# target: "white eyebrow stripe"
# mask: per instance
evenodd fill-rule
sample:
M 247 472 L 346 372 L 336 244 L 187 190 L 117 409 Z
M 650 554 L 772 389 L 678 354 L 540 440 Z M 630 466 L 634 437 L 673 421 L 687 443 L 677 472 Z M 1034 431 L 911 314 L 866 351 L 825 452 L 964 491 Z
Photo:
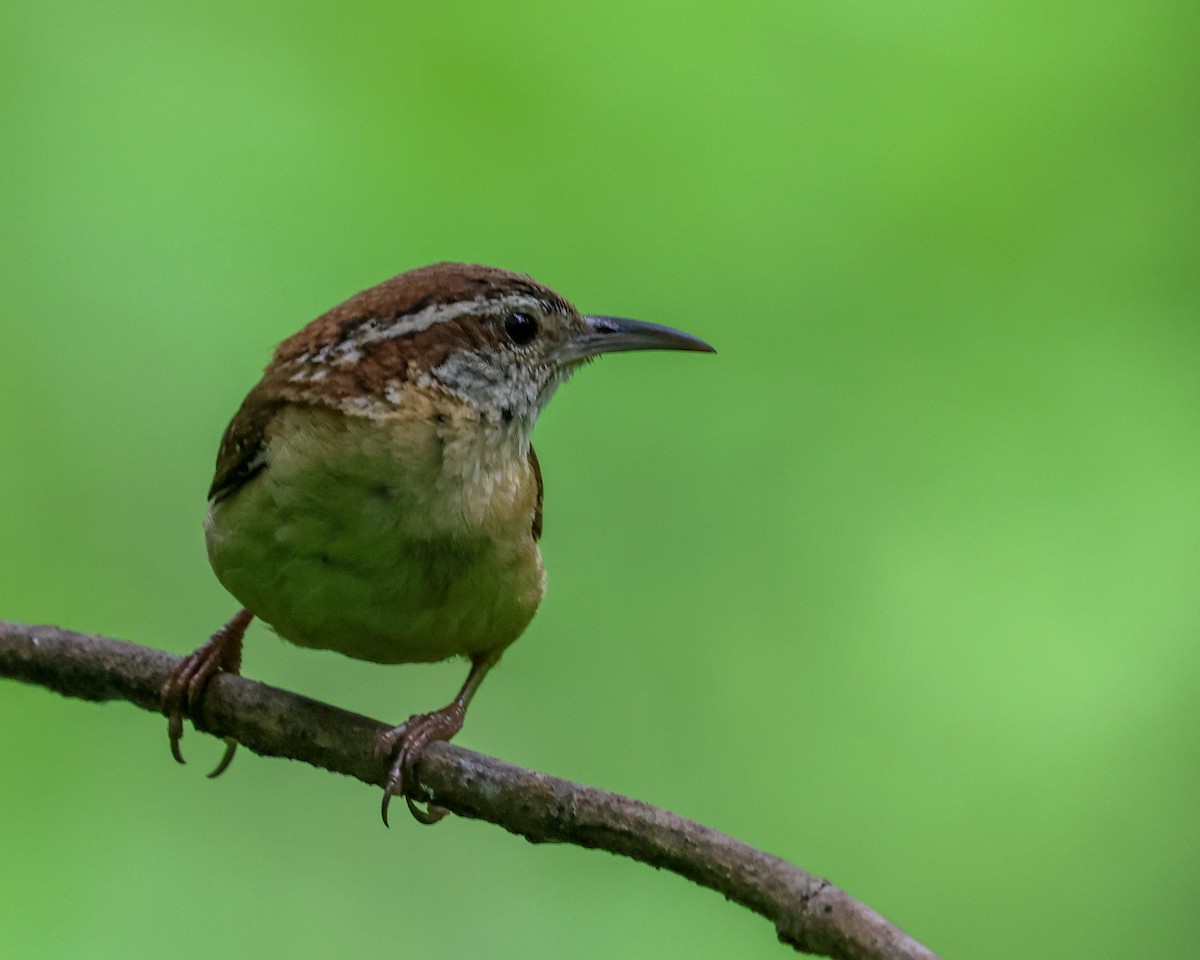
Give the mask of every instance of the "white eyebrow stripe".
M 526 294 L 511 294 L 501 298 L 479 296 L 471 300 L 429 306 L 413 313 L 403 315 L 390 322 L 382 323 L 375 317 L 350 330 L 346 340 L 360 346 L 406 336 L 424 331 L 438 324 L 467 315 L 486 312 L 491 314 L 513 310 L 546 310 L 548 306 L 542 299 Z

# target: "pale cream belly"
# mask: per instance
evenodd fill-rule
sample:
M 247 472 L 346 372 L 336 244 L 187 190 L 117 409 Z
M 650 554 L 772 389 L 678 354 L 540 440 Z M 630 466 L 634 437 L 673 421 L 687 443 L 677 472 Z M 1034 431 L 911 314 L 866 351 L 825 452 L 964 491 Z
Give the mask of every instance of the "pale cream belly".
M 381 465 L 373 456 L 368 469 L 333 470 L 317 464 L 288 463 L 285 450 L 278 463 L 210 510 L 205 532 L 210 560 L 221 583 L 248 609 L 286 639 L 301 646 L 336 650 L 355 658 L 387 663 L 438 661 L 452 656 L 500 652 L 518 637 L 531 620 L 544 593 L 544 574 L 538 549 L 530 533 L 528 510 L 515 511 L 511 524 L 446 529 L 447 524 L 429 524 L 424 505 L 399 495 L 379 474 Z

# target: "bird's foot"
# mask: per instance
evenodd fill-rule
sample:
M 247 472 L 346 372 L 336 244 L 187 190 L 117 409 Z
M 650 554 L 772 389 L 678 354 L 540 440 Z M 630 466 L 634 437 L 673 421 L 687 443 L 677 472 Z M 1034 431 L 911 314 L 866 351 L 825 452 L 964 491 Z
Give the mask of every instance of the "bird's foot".
M 198 649 L 184 658 L 162 686 L 162 711 L 168 719 L 168 733 L 172 755 L 179 764 L 185 763 L 180 747 L 184 717 L 190 717 L 198 706 L 207 682 L 218 672 L 238 674 L 240 670 L 242 640 L 246 629 L 254 616 L 248 611 L 242 610 Z M 212 778 L 220 775 L 230 765 L 238 743 L 230 737 L 225 739 L 226 749 L 221 761 L 208 776 Z
M 444 708 L 429 713 L 413 715 L 404 724 L 380 734 L 376 746 L 377 756 L 394 758 L 389 777 L 384 789 L 381 811 L 384 824 L 388 825 L 388 807 L 393 796 L 402 794 L 414 818 L 424 824 L 432 824 L 442 819 L 449 811 L 433 803 L 418 782 L 415 767 L 425 748 L 432 742 L 449 740 L 462 729 L 466 706 L 457 700 Z M 419 802 L 427 802 L 427 809 L 420 808 Z

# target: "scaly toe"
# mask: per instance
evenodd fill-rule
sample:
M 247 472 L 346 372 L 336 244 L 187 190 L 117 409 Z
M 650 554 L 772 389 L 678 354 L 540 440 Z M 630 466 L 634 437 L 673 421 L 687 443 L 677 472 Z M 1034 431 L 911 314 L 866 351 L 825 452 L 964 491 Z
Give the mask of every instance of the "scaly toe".
M 417 717 L 413 716 L 403 724 L 385 731 L 377 736 L 374 753 L 378 759 L 386 759 L 396 753 L 398 745 L 402 743 L 407 734 L 410 723 Z

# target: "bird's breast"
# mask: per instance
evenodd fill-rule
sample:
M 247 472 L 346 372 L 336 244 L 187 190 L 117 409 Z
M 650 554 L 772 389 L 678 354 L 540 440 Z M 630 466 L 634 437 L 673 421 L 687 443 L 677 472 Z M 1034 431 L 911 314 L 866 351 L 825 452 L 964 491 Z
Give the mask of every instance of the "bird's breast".
M 219 578 L 232 594 L 286 639 L 303 646 L 335 649 L 353 657 L 383 662 L 430 661 L 503 649 L 521 633 L 535 612 L 544 590 L 544 572 L 532 529 L 538 505 L 537 477 L 517 444 L 509 451 L 472 418 L 419 406 L 409 418 L 368 419 L 318 407 L 296 406 L 284 408 L 269 432 L 265 470 L 230 497 L 211 506 L 206 528 L 209 557 Z

